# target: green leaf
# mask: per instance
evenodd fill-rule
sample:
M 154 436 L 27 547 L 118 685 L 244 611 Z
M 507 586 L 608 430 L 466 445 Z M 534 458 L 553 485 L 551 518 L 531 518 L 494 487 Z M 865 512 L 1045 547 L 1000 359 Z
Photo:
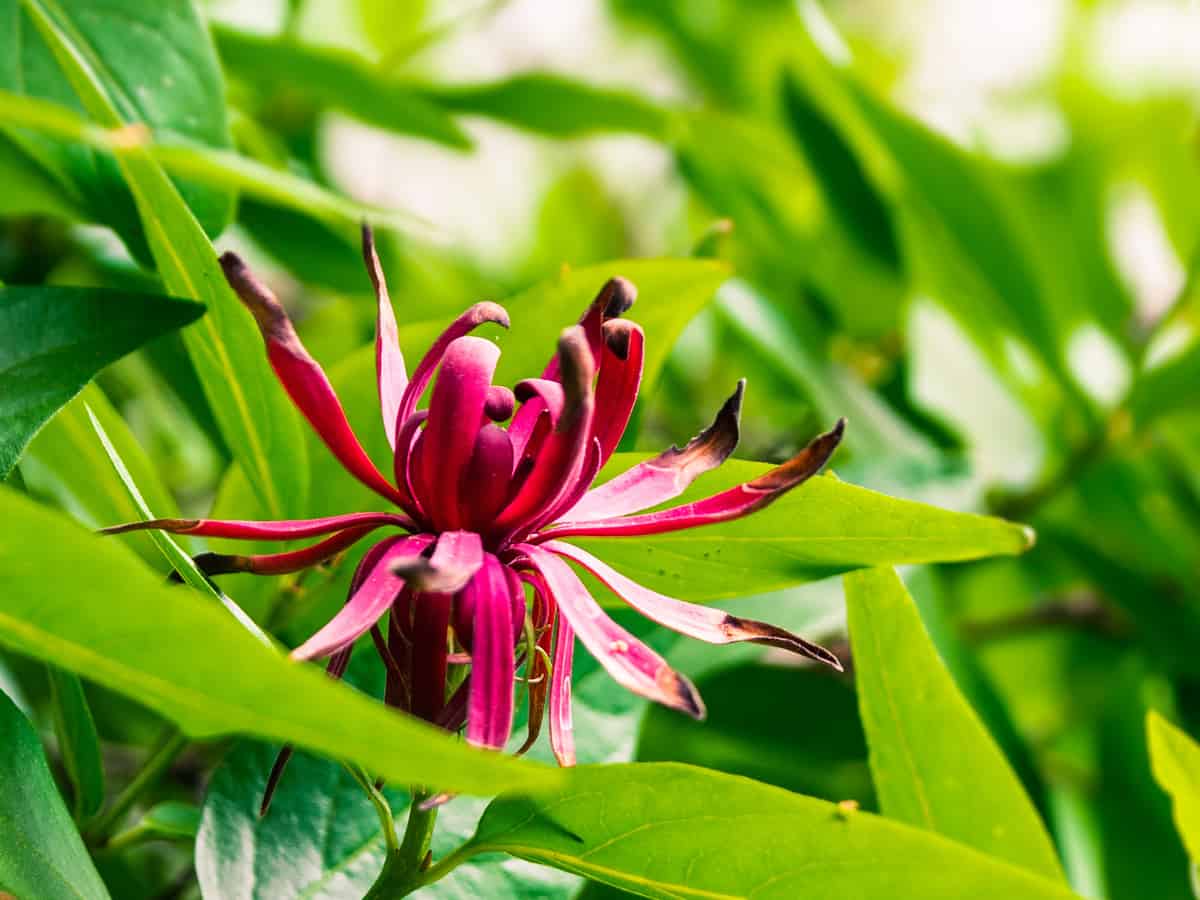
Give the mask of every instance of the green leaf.
M 1153 773 L 1158 783 L 1172 798 L 1175 823 L 1180 836 L 1193 862 L 1200 861 L 1200 745 L 1188 735 L 1152 710 L 1147 717 L 1147 730 Z
M 886 496 L 825 475 L 815 477 L 768 506 L 743 519 L 666 534 L 621 538 L 570 538 L 598 555 L 630 577 L 658 590 L 694 601 L 719 599 L 769 591 L 866 567 L 961 561 L 996 555 L 1017 555 L 1031 547 L 1035 536 L 1029 527 L 991 517 L 957 512 Z M 770 469 L 766 464 L 729 459 L 719 469 L 700 478 L 674 504 L 687 502 L 754 479 Z M 640 454 L 615 454 L 605 472 L 616 474 L 646 458 Z
M 625 132 L 642 134 L 662 141 L 668 137 L 671 120 L 669 111 L 632 92 L 603 88 L 551 73 L 536 72 L 517 75 L 503 81 L 489 83 L 431 87 L 424 89 L 424 96 L 446 109 L 458 113 L 485 115 L 528 130 L 557 137 L 572 137 L 600 132 Z
M 190 803 L 166 801 L 153 806 L 130 828 L 116 835 L 107 842 L 106 849 L 116 850 L 146 841 L 155 840 L 191 841 L 197 836 L 201 821 L 201 809 Z
M 40 19 L 50 14 L 83 53 L 100 86 L 122 122 L 144 122 L 154 134 L 213 148 L 229 148 L 231 143 L 224 102 L 225 87 L 213 47 L 195 5 L 187 0 L 170 0 L 147 7 L 135 0 L 106 0 L 102 4 L 76 0 L 2 0 L 0 8 L 0 58 L 0 88 L 79 108 L 70 73 L 64 71 L 58 49 L 43 31 Z M 73 143 L 16 130 L 9 132 L 39 164 L 82 198 L 92 219 L 112 226 L 137 255 L 144 256 L 145 239 L 131 195 L 113 161 Z M 207 234 L 217 234 L 233 217 L 234 193 L 181 181 L 178 185 L 184 200 Z M 111 124 L 89 109 L 99 122 Z
M 307 469 L 298 418 L 267 365 L 257 327 L 227 286 L 206 235 L 173 184 L 145 148 L 133 142 L 116 151 L 118 161 L 135 199 L 150 247 L 165 286 L 169 293 L 205 302 L 209 315 L 182 334 L 226 442 L 253 482 L 272 518 L 281 518 L 303 505 Z M 119 127 L 127 121 L 94 69 L 95 48 L 37 5 L 38 0 L 27 0 L 30 14 L 92 116 L 109 127 Z
M 884 815 L 935 832 L 1052 879 L 1063 875 L 1047 832 L 1007 760 L 960 692 L 940 659 L 902 582 L 890 568 L 850 573 L 844 578 L 851 644 L 861 715 L 870 749 L 870 764 Z
M 670 349 L 688 321 L 712 299 L 717 289 L 730 275 L 726 264 L 710 260 L 684 259 L 637 260 L 629 259 L 564 270 L 553 277 L 502 301 L 511 318 L 511 331 L 498 331 L 502 352 L 495 383 L 508 384 L 539 375 L 548 359 L 555 353 L 559 332 L 576 322 L 609 277 L 621 275 L 638 287 L 638 301 L 627 316 L 641 325 L 646 333 L 646 346 L 643 390 L 654 384 Z M 400 327 L 401 342 L 409 359 L 418 359 L 453 317 Z M 402 306 L 397 315 L 404 322 Z
M 8 475 L 32 437 L 60 407 L 69 401 L 100 369 L 153 338 L 198 319 L 205 310 L 197 304 L 170 301 L 150 295 L 102 289 L 40 286 L 0 288 L 0 480 Z
M 213 30 L 221 57 L 230 72 L 254 88 L 283 91 L 292 110 L 305 101 L 318 110 L 326 107 L 340 110 L 367 123 L 387 130 L 428 138 L 458 149 L 469 149 L 473 143 L 448 114 L 423 96 L 420 87 L 391 76 L 384 70 L 371 67 L 358 57 L 343 50 L 306 45 L 288 37 L 262 37 L 218 26 Z M 264 99 L 264 113 L 273 113 L 270 93 Z
M 17 651 L 86 674 L 90 680 L 126 694 L 171 719 L 193 738 L 242 733 L 297 745 L 363 765 L 369 771 L 396 781 L 426 783 L 471 794 L 554 784 L 559 776 L 554 770 L 468 748 L 451 737 L 331 681 L 316 666 L 296 664 L 256 640 L 222 610 L 187 587 L 168 587 L 123 545 L 88 535 L 67 519 L 11 491 L 0 491 L 0 518 L 7 524 L 0 539 L 0 641 Z
M 499 851 L 576 873 L 650 898 L 729 897 L 883 900 L 919 896 L 927 900 L 1068 898 L 1074 896 L 1063 886 L 928 832 L 740 778 L 674 764 L 635 764 L 580 768 L 570 773 L 566 789 L 532 798 L 506 797 L 493 802 L 465 854 Z
M 0 759 L 0 831 L 5 837 L 0 843 L 0 894 L 7 892 L 16 897 L 43 900 L 109 898 L 108 894 L 61 799 L 50 772 L 36 733 L 29 721 L 5 694 L 0 691 L 0 746 L 5 747 Z
M 105 781 L 98 732 L 81 682 L 78 676 L 49 665 L 47 669 L 50 684 L 55 728 L 63 761 L 74 792 L 74 816 L 77 821 L 84 822 L 100 810 L 105 797 Z

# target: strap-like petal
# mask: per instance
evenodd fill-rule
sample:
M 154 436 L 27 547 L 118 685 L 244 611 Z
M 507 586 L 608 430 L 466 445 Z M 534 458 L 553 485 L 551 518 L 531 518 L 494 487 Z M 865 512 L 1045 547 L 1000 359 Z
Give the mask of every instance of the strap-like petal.
M 690 603 L 657 593 L 624 576 L 588 552 L 561 541 L 550 541 L 542 545 L 545 549 L 576 562 L 595 576 L 619 597 L 643 615 L 675 631 L 712 644 L 751 642 L 781 648 L 823 663 L 841 672 L 843 666 L 834 654 L 822 647 L 784 629 L 761 622 L 737 617 L 715 608 Z
M 280 575 L 301 571 L 326 561 L 354 544 L 367 534 L 376 529 L 378 525 L 364 525 L 338 532 L 314 545 L 283 553 L 243 555 L 235 554 L 203 553 L 195 557 L 195 562 L 203 573 L 210 576 L 240 572 L 246 572 L 263 575 Z
M 398 329 L 385 278 L 376 249 L 372 230 L 365 222 L 362 227 L 362 251 L 367 270 L 373 286 L 377 301 L 376 342 L 376 367 L 380 405 L 384 429 L 389 443 L 394 451 L 401 402 L 408 380 L 404 359 L 399 344 Z
M 499 749 L 505 745 L 512 728 L 515 660 L 514 656 L 513 611 L 511 585 L 503 566 L 494 556 L 488 554 L 480 571 L 463 592 L 473 594 L 474 621 L 473 625 L 470 691 L 466 733 L 467 741 L 478 746 Z
M 255 540 L 291 540 L 329 534 L 345 529 L 370 525 L 374 527 L 390 526 L 411 529 L 414 523 L 406 516 L 392 513 L 353 513 L 335 516 L 304 520 L 276 520 L 272 521 L 183 519 L 179 518 L 146 520 L 113 526 L 100 530 L 102 534 L 116 534 L 144 530 L 157 530 L 208 537 Z
M 565 520 L 535 536 L 538 541 L 569 536 L 628 536 L 672 532 L 740 518 L 766 506 L 819 471 L 838 445 L 844 430 L 844 420 L 839 420 L 834 429 L 817 438 L 791 460 L 753 480 L 705 499 L 660 511 L 630 516 L 587 521 Z
M 542 548 L 519 544 L 515 548 L 541 573 L 558 606 L 560 616 L 567 620 L 585 646 L 618 683 L 637 694 L 681 711 L 697 719 L 702 719 L 705 714 L 703 703 L 692 683 L 671 668 L 663 658 L 608 617 L 569 566 L 557 556 Z
M 352 430 L 339 399 L 323 370 L 303 346 L 285 310 L 269 289 L 252 274 L 241 258 L 228 251 L 219 258 L 227 280 L 255 318 L 266 345 L 268 358 L 280 381 L 296 406 L 308 420 L 318 435 L 347 470 L 364 484 L 394 502 L 400 502 L 396 490 L 382 475 L 368 456 Z
M 641 383 L 644 361 L 644 334 L 640 326 L 628 320 L 614 318 L 603 325 L 603 346 L 600 353 L 599 370 L 596 387 L 596 412 L 592 434 L 599 440 L 602 452 L 601 466 L 611 457 L 625 432 L 637 399 Z
M 572 669 L 575 638 L 573 629 L 567 618 L 559 614 L 557 618 L 552 673 L 549 696 L 550 740 L 552 751 L 561 766 L 574 766 L 577 760 L 573 728 L 573 714 L 571 702 Z

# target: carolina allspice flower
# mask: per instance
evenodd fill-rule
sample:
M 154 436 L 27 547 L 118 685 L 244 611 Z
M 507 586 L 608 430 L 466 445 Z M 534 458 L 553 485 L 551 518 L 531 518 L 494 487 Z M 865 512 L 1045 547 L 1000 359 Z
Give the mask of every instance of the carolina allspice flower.
M 397 338 L 397 325 L 370 231 L 363 227 L 363 251 L 377 299 L 376 363 L 383 424 L 394 452 L 394 479 L 386 479 L 363 450 L 326 375 L 303 346 L 281 304 L 232 252 L 220 258 L 227 279 L 260 325 L 270 363 L 293 402 L 349 473 L 398 507 L 395 512 L 363 512 L 299 521 L 154 520 L 109 528 L 110 533 L 143 529 L 247 540 L 323 538 L 306 548 L 276 554 L 202 557 L 205 572 L 292 573 L 323 562 L 377 531 L 389 532 L 361 558 L 343 609 L 291 654 L 297 660 L 329 659 L 329 672 L 340 678 L 356 639 L 370 631 L 387 671 L 385 702 L 451 731 L 465 730 L 470 744 L 502 749 L 511 734 L 516 674 L 523 664 L 530 688 L 529 747 L 538 735 L 548 702 L 551 746 L 561 765 L 574 764 L 570 684 L 576 636 L 621 686 L 701 720 L 706 710 L 694 686 L 647 646 L 606 616 L 567 561 L 585 569 L 631 607 L 670 629 L 713 644 L 748 641 L 782 648 L 841 669 L 833 653 L 783 629 L 663 595 L 632 581 L 566 538 L 661 534 L 727 521 L 755 512 L 809 478 L 825 463 L 841 440 L 843 420 L 784 464 L 749 482 L 698 501 L 651 512 L 641 512 L 677 497 L 700 475 L 720 465 L 736 447 L 744 381 L 724 404 L 712 424 L 681 449 L 673 447 L 595 488 L 591 484 L 619 444 L 637 399 L 643 369 L 644 335 L 638 324 L 621 317 L 635 301 L 634 285 L 618 277 L 607 282 L 577 324 L 564 330 L 542 374 L 509 388 L 491 384 L 500 352 L 494 343 L 468 334 L 485 321 L 509 327 L 508 313 L 494 302 L 477 303 L 460 315 L 436 341 L 408 378 Z M 447 692 L 448 665 L 470 664 L 466 679 Z M 416 406 L 433 381 L 428 409 Z M 386 637 L 377 624 L 388 613 Z

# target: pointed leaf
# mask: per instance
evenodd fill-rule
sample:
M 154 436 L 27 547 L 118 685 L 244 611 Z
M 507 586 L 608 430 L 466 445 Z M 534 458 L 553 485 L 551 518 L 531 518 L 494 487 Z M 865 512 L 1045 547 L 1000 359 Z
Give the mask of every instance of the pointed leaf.
M 933 645 L 908 592 L 892 569 L 875 569 L 847 574 L 844 578 L 851 644 L 861 715 L 870 750 L 870 764 L 884 815 L 940 834 L 1053 880 L 1063 878 L 1054 849 L 1040 818 L 1006 759 L 953 681 Z
M 84 822 L 100 810 L 105 796 L 105 780 L 98 732 L 81 682 L 77 675 L 50 665 L 47 669 L 50 685 L 55 727 L 60 753 L 74 792 L 74 817 L 79 822 Z
M 1156 713 L 1151 711 L 1147 718 L 1147 729 L 1153 772 L 1156 780 L 1173 800 L 1175 822 L 1180 836 L 1193 862 L 1200 863 L 1200 743 Z
M 203 306 L 144 294 L 104 289 L 41 286 L 0 288 L 0 480 L 8 475 L 33 435 L 101 369 L 155 337 L 196 320 L 204 313 Z

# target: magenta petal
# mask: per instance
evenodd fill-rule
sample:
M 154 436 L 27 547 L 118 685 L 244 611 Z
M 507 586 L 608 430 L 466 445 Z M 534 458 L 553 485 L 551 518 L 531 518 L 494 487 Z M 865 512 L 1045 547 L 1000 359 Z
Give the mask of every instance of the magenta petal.
M 404 581 L 390 572 L 390 566 L 396 559 L 418 555 L 434 541 L 431 535 L 418 535 L 409 537 L 388 539 L 386 550 L 379 553 L 374 565 L 365 575 L 342 609 L 321 629 L 291 653 L 292 658 L 302 660 L 327 656 L 346 647 L 371 628 L 388 609 L 404 585 Z
M 571 700 L 571 682 L 575 637 L 570 622 L 560 614 L 557 621 L 552 672 L 549 697 L 550 735 L 551 748 L 559 764 L 563 766 L 572 766 L 576 764 L 576 757 Z
M 404 359 L 399 345 L 398 330 L 384 275 L 376 250 L 372 230 L 365 222 L 362 227 L 362 246 L 364 259 L 377 298 L 376 349 L 376 365 L 379 397 L 384 429 L 389 443 L 394 451 L 400 405 L 408 381 Z
M 595 366 L 598 366 L 601 357 L 602 327 L 606 320 L 620 316 L 631 308 L 637 298 L 637 289 L 632 283 L 623 277 L 618 276 L 607 280 L 581 317 L 578 323 L 582 329 Z M 557 381 L 560 376 L 560 359 L 556 354 L 548 362 L 541 377 Z
M 565 617 L 585 646 L 617 682 L 627 689 L 647 698 L 684 712 L 696 719 L 703 719 L 705 714 L 703 703 L 691 682 L 674 671 L 660 656 L 608 617 L 595 601 L 569 566 L 555 555 L 539 547 L 518 544 L 514 549 L 524 554 L 542 575 L 559 608 L 560 617 Z
M 375 529 L 378 525 L 366 525 L 344 530 L 310 546 L 287 552 L 268 554 L 240 555 L 207 553 L 195 558 L 204 574 L 213 575 L 246 572 L 263 575 L 279 575 L 301 571 L 328 560 L 349 547 Z
M 837 448 L 844 430 L 844 420 L 839 420 L 834 429 L 811 442 L 806 448 L 786 463 L 753 480 L 705 499 L 660 511 L 631 516 L 585 521 L 568 520 L 555 525 L 537 536 L 538 541 L 574 535 L 585 536 L 625 536 L 663 533 L 692 528 L 739 518 L 766 506 L 816 473 Z
M 459 483 L 473 450 L 492 377 L 501 352 L 494 343 L 476 337 L 461 337 L 452 342 L 446 352 L 434 386 L 422 443 L 419 491 L 423 508 L 440 530 L 459 528 Z
M 347 471 L 373 490 L 394 502 L 398 502 L 397 492 L 370 460 L 354 433 L 333 388 L 321 367 L 307 352 L 282 306 L 266 286 L 257 280 L 238 256 L 227 252 L 221 256 L 220 261 L 228 282 L 254 316 L 265 341 L 268 358 L 280 381 L 296 406 Z
M 843 668 L 836 656 L 826 649 L 784 629 L 761 622 L 736 617 L 718 609 L 685 602 L 653 591 L 629 579 L 586 551 L 561 541 L 550 541 L 542 545 L 545 549 L 578 563 L 594 575 L 620 598 L 643 615 L 679 633 L 713 644 L 752 642 L 781 648 L 829 665 L 839 671 Z
M 489 553 L 481 570 L 463 592 L 473 594 L 474 613 L 470 692 L 466 734 L 468 742 L 478 746 L 501 749 L 507 741 L 512 727 L 515 662 L 513 633 L 511 585 L 500 562 Z
M 636 402 L 641 383 L 644 360 L 644 333 L 638 325 L 623 319 L 615 319 L 605 323 L 603 327 L 604 342 L 596 388 L 596 411 L 593 435 L 599 439 L 602 450 L 601 465 L 611 457 L 625 431 Z
M 418 364 L 402 398 L 398 421 L 403 421 L 412 415 L 421 396 L 427 387 L 449 346 L 456 340 L 486 322 L 493 322 L 507 329 L 510 323 L 507 312 L 496 303 L 484 301 L 473 305 L 460 315 L 436 340 Z
M 460 489 L 460 516 L 466 527 L 481 531 L 489 527 L 508 498 L 513 468 L 513 447 L 507 431 L 497 425 L 489 423 L 478 430 L 470 460 L 463 474 Z
M 725 402 L 710 426 L 695 437 L 683 448 L 672 447 L 655 457 L 637 465 L 602 485 L 587 492 L 578 503 L 564 513 L 574 522 L 616 517 L 643 510 L 672 499 L 680 494 L 700 475 L 718 467 L 733 451 L 738 443 L 740 412 L 745 383 L 744 379 Z
M 439 535 L 431 556 L 417 555 L 400 558 L 390 563 L 391 572 L 402 579 L 416 592 L 448 593 L 453 594 L 467 585 L 484 563 L 484 554 L 479 533 L 463 531 L 449 531 Z
M 159 530 L 174 533 L 185 533 L 197 536 L 255 540 L 291 540 L 328 534 L 348 528 L 370 525 L 412 528 L 413 524 L 406 516 L 389 513 L 354 513 L 315 519 L 266 521 L 242 520 L 161 519 L 148 520 L 113 526 L 100 530 L 104 534 L 116 534 L 144 530 Z
M 515 406 L 515 396 L 512 390 L 501 385 L 492 385 L 488 391 L 485 407 L 485 414 L 488 419 L 494 422 L 503 422 L 508 420 L 513 414 Z
M 447 640 L 453 595 L 437 593 L 416 593 L 412 599 L 413 620 L 411 634 L 412 656 L 412 714 L 429 721 L 437 721 L 445 706 L 445 686 L 447 667 Z

